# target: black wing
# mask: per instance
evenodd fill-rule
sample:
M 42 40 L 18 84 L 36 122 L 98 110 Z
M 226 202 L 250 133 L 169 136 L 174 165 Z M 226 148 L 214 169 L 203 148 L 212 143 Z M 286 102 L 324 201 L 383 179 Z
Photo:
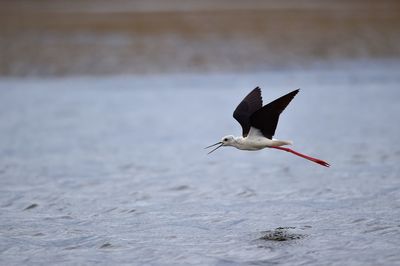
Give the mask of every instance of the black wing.
M 251 91 L 242 101 L 237 107 L 234 112 L 233 116 L 240 124 L 242 128 L 242 134 L 244 138 L 248 135 L 251 125 L 250 120 L 250 116 L 255 112 L 261 108 L 262 108 L 262 104 L 261 89 L 257 87 Z
M 251 126 L 261 130 L 262 134 L 267 138 L 271 139 L 275 133 L 279 118 L 279 116 L 283 110 L 284 110 L 294 97 L 299 91 L 299 89 L 291 92 L 281 97 L 266 105 L 254 113 L 250 116 L 250 120 Z

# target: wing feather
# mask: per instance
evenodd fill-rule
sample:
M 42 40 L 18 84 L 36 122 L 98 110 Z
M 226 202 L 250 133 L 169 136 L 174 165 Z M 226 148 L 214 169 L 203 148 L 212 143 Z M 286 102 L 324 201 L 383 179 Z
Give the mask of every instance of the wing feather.
M 250 117 L 250 122 L 251 126 L 261 130 L 261 131 L 266 138 L 272 139 L 275 133 L 276 128 L 278 123 L 279 117 L 282 112 L 287 106 L 299 91 L 299 88 L 277 99 L 261 108 L 253 113 Z
M 247 136 L 250 130 L 251 125 L 250 118 L 252 114 L 261 108 L 262 108 L 262 104 L 261 89 L 257 87 L 251 91 L 241 102 L 237 107 L 233 113 L 233 117 L 238 121 L 242 128 L 242 132 L 243 138 Z

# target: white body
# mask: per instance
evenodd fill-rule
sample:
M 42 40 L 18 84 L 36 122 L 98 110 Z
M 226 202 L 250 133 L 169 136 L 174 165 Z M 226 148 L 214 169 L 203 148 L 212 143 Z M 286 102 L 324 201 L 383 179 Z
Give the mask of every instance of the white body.
M 272 139 L 267 138 L 263 135 L 261 131 L 255 128 L 251 127 L 249 133 L 246 137 L 236 137 L 232 135 L 225 136 L 220 142 L 214 144 L 205 148 L 215 147 L 213 146 L 219 145 L 208 153 L 209 154 L 213 152 L 221 147 L 226 146 L 232 146 L 238 149 L 243 150 L 248 150 L 252 151 L 267 148 L 273 148 L 289 152 L 301 157 L 319 164 L 326 167 L 330 167 L 330 164 L 322 160 L 315 158 L 309 156 L 298 152 L 288 148 L 283 148 L 279 146 L 291 145 L 292 141 Z
M 249 134 L 245 137 L 241 137 L 227 136 L 223 138 L 221 142 L 223 146 L 232 146 L 238 149 L 243 150 L 258 150 L 269 147 L 274 146 L 278 146 L 291 145 L 293 141 L 289 141 L 273 139 L 272 140 L 267 138 L 262 135 L 261 131 L 255 128 L 251 127 Z

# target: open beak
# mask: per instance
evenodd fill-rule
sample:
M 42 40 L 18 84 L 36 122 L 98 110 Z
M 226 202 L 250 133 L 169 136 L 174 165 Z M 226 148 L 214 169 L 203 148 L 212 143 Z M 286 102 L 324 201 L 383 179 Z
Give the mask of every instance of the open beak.
M 209 152 L 207 153 L 209 154 L 213 152 L 224 145 L 223 144 L 222 142 L 218 142 L 214 144 L 209 146 L 205 147 L 205 149 L 210 148 L 217 145 L 220 145 L 218 146 L 217 147 L 213 149 Z

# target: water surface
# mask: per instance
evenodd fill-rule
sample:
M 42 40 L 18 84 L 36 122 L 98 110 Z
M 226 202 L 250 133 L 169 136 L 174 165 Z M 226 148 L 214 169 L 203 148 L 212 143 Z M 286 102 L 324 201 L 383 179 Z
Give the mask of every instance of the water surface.
M 400 147 L 396 145 L 400 130 L 397 122 L 400 111 L 399 64 L 366 64 L 351 66 L 345 64 L 335 69 L 319 70 L 267 72 L 252 74 L 119 76 L 101 78 L 3 79 L 0 83 L 0 262 L 4 265 L 56 264 L 217 265 L 392 265 L 400 263 L 400 165 Z M 265 102 L 300 87 L 300 92 L 282 115 L 276 137 L 293 140 L 295 149 L 330 162 L 332 167 L 328 169 L 289 154 L 273 150 L 246 152 L 227 147 L 208 156 L 203 148 L 227 134 L 240 134 L 240 127 L 232 117 L 232 111 L 245 94 L 257 85 L 263 88 Z M 286 236 L 285 241 L 268 237 L 279 230 Z

